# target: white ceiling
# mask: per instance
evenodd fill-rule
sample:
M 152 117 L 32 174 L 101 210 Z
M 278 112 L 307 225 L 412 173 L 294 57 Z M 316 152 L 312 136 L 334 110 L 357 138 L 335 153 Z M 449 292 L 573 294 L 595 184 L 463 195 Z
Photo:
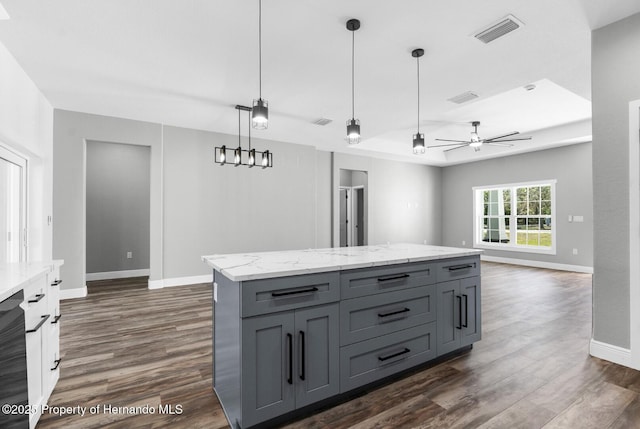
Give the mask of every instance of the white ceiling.
M 269 130 L 254 132 L 254 137 L 312 145 L 325 150 L 371 155 L 435 165 L 446 165 L 590 140 L 590 31 L 640 11 L 638 0 L 488 0 L 407 0 L 394 2 L 379 0 L 263 0 L 263 97 L 270 102 Z M 54 107 L 234 134 L 238 133 L 236 104 L 249 105 L 258 95 L 258 0 L 0 0 L 11 19 L 0 21 L 0 40 L 12 53 Z M 479 153 L 468 147 L 444 154 L 441 149 L 428 149 L 426 155 L 412 155 L 411 138 L 417 127 L 416 61 L 409 53 L 418 46 L 426 50 L 421 60 L 421 129 L 430 145 L 435 138 L 468 139 L 472 120 L 481 120 L 480 135 L 485 138 L 514 131 L 533 136 L 531 141 L 516 142 L 512 148 L 483 147 Z M 351 33 L 344 26 L 349 17 L 361 19 L 362 27 L 356 34 L 356 116 L 362 122 L 362 144 L 348 148 L 344 140 L 346 120 L 350 118 Z M 511 13 L 526 25 L 486 46 L 471 35 Z M 470 90 L 481 97 L 460 106 L 446 99 Z M 334 122 L 321 127 L 310 122 L 322 117 Z M 536 84 L 534 91 L 523 90 L 523 85 Z

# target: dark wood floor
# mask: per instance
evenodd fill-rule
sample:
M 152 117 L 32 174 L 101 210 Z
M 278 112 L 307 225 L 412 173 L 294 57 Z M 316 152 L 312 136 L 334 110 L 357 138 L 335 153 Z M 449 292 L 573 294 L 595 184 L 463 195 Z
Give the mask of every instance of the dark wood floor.
M 380 388 L 350 401 L 290 424 L 286 428 L 570 428 L 640 428 L 640 372 L 588 356 L 588 346 L 591 329 L 591 275 L 580 274 L 488 263 L 482 263 L 482 292 L 483 339 L 469 353 Z M 62 302 L 61 351 L 63 359 L 60 380 L 50 400 L 50 406 L 152 406 L 182 406 L 183 414 L 159 415 L 106 414 L 57 416 L 45 413 L 37 428 L 223 428 L 228 426 L 211 387 L 211 292 L 208 284 L 148 291 L 145 278 L 128 281 L 95 282 L 90 285 L 88 298 Z

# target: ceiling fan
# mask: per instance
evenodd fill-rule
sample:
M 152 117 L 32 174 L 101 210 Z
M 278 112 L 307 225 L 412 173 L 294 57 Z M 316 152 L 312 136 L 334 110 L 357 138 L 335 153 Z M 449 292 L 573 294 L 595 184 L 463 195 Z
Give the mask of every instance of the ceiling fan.
M 449 144 L 433 145 L 427 147 L 430 148 L 452 146 L 457 146 L 446 150 L 444 152 L 450 151 L 468 146 L 473 148 L 476 152 L 480 150 L 481 146 L 484 144 L 496 146 L 510 147 L 514 145 L 505 143 L 506 142 L 524 140 L 529 140 L 533 137 L 511 138 L 506 138 L 520 134 L 516 131 L 508 134 L 486 139 L 482 139 L 478 136 L 477 129 L 480 124 L 479 120 L 471 123 L 475 130 L 471 132 L 471 138 L 469 141 L 459 140 L 439 139 L 435 139 L 436 141 L 453 142 Z

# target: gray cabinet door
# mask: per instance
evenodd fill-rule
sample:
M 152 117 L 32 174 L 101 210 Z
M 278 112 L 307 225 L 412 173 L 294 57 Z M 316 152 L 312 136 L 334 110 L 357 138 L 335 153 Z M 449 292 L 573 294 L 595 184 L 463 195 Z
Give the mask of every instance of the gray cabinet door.
M 460 289 L 460 282 L 457 280 L 437 284 L 437 333 L 436 337 L 437 349 L 437 353 L 439 356 L 460 348 L 461 329 L 460 310 L 462 298 L 459 293 Z
M 339 305 L 337 303 L 295 311 L 295 316 L 295 371 L 296 408 L 302 407 L 339 393 L 339 322 Z
M 473 343 L 481 339 L 481 308 L 480 277 L 472 277 L 460 280 L 460 293 L 462 297 L 463 308 L 461 338 L 461 346 L 465 346 Z
M 293 410 L 295 406 L 295 400 L 293 384 L 295 381 L 293 331 L 294 333 L 294 311 L 285 312 L 245 319 L 242 322 L 242 418 L 241 427 L 247 427 L 278 416 Z

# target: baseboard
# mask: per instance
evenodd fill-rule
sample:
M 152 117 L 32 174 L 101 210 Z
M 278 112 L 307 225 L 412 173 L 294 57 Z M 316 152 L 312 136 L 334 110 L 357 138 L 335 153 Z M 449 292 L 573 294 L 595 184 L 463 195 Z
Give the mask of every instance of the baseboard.
M 486 255 L 481 255 L 481 260 L 483 261 L 509 264 L 526 266 L 538 268 L 542 268 L 565 271 L 593 274 L 593 267 L 576 265 L 562 264 L 539 261 L 527 260 L 510 258 L 498 257 Z
M 113 279 L 136 277 L 149 276 L 151 271 L 148 269 L 139 269 L 137 270 L 127 270 L 107 272 L 91 273 L 86 273 L 86 281 L 91 281 Z
M 590 355 L 602 359 L 621 365 L 632 368 L 631 350 L 627 349 L 591 339 L 590 344 Z
M 87 296 L 87 289 L 86 285 L 79 288 L 65 289 L 60 289 L 60 299 L 63 300 L 72 299 L 83 298 Z
M 189 285 L 204 283 L 213 283 L 213 274 L 206 274 L 208 275 L 192 276 L 186 277 L 172 278 L 157 280 L 149 280 L 149 289 L 160 289 L 166 287 L 171 287 Z

